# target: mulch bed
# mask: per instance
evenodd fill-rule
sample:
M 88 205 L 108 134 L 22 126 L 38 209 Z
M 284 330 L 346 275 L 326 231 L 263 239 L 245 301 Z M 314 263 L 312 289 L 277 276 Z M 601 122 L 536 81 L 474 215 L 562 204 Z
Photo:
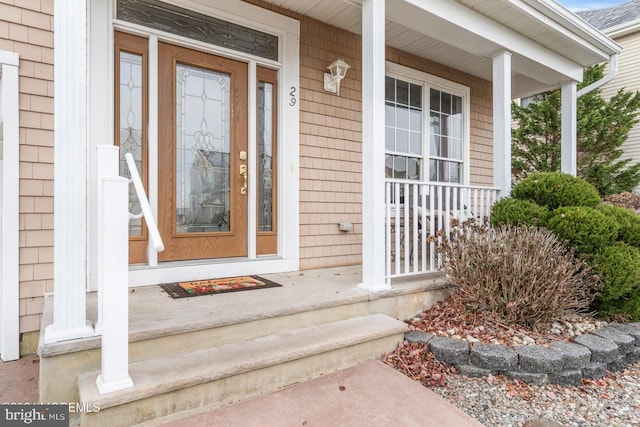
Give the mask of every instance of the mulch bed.
M 478 342 L 500 344 L 512 347 L 523 343 L 514 341 L 514 337 L 528 337 L 531 343 L 544 345 L 557 340 L 570 339 L 567 335 L 550 333 L 550 327 L 543 327 L 536 330 L 518 325 L 508 325 L 501 321 L 494 313 L 487 311 L 474 312 L 468 309 L 455 293 L 450 297 L 439 302 L 407 321 L 410 330 L 418 330 L 452 338 L 466 339 L 471 342 Z M 446 386 L 448 376 L 457 374 L 457 370 L 438 361 L 422 343 L 410 343 L 405 341 L 392 353 L 383 357 L 385 363 L 427 387 L 442 387 Z M 526 399 L 531 397 L 532 389 L 528 384 L 518 380 L 509 381 L 504 377 L 489 376 L 484 379 L 491 384 L 496 381 L 504 383 L 511 395 L 516 394 Z M 604 386 L 615 377 L 608 375 L 600 380 L 583 380 L 584 393 L 592 393 L 594 386 Z M 590 316 L 585 315 L 581 317 L 588 321 Z M 558 385 L 558 390 L 563 389 Z

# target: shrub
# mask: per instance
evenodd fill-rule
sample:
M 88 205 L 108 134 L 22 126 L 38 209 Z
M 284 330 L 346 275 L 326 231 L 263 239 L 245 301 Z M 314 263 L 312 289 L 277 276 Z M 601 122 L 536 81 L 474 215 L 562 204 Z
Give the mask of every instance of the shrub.
M 636 215 L 632 210 L 612 205 L 603 204 L 598 209 L 606 216 L 613 218 L 619 226 L 618 239 L 631 245 L 636 247 L 640 247 L 640 216 Z
M 600 202 L 600 198 L 596 189 L 593 185 L 582 179 L 567 174 L 556 172 L 543 172 L 533 174 L 524 179 L 512 189 L 511 196 L 517 199 L 531 201 L 539 205 L 548 207 L 551 210 L 565 206 L 582 206 L 596 208 Z
M 640 214 L 640 194 L 636 194 L 627 192 L 622 193 L 610 195 L 605 198 L 605 203 L 633 210 L 636 214 Z
M 551 213 L 546 225 L 558 238 L 567 240 L 578 252 L 586 254 L 595 254 L 602 248 L 614 243 L 618 235 L 619 228 L 615 220 L 606 216 L 598 210 L 586 207 L 563 207 L 557 209 Z
M 453 233 L 452 238 L 443 242 L 440 249 L 443 257 L 443 270 L 460 289 L 461 296 L 467 305 L 478 310 L 497 312 L 504 320 L 534 327 L 544 325 L 569 311 L 580 311 L 588 309 L 601 285 L 599 279 L 585 262 L 575 257 L 574 251 L 561 242 L 547 229 L 535 227 L 516 227 L 510 226 L 490 227 L 467 224 L 461 233 Z
M 617 244 L 605 247 L 595 256 L 592 262 L 594 271 L 601 275 L 603 282 L 602 292 L 594 302 L 594 306 L 601 316 L 623 315 L 628 316 L 634 320 L 640 320 L 640 250 L 624 243 Z
M 491 225 L 496 226 L 500 224 L 517 225 L 533 225 L 540 226 L 544 224 L 549 213 L 548 209 L 544 206 L 540 206 L 530 201 L 511 198 L 503 198 L 493 205 L 491 217 Z

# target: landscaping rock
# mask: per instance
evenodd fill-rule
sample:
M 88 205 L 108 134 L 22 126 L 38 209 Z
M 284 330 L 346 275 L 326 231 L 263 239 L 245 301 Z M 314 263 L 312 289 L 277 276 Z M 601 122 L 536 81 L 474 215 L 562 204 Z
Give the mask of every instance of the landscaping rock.
M 596 362 L 609 363 L 616 359 L 619 355 L 619 348 L 614 342 L 606 338 L 604 338 L 591 334 L 585 334 L 575 338 L 574 342 L 588 348 L 591 352 L 591 361 Z
M 614 323 L 607 326 L 608 328 L 612 328 L 619 331 L 631 336 L 635 339 L 635 345 L 640 347 L 640 326 L 634 326 L 631 324 L 622 324 Z
M 546 385 L 548 382 L 548 375 L 544 373 L 535 373 L 520 371 L 510 371 L 506 374 L 508 378 L 515 380 L 516 379 L 525 382 L 529 384 L 540 385 Z
M 607 364 L 603 363 L 596 362 L 588 364 L 588 366 L 582 369 L 582 374 L 584 378 L 595 379 L 599 379 L 603 378 L 606 373 L 607 368 Z
M 431 351 L 438 360 L 449 365 L 463 365 L 469 363 L 469 348 L 467 342 L 464 340 L 436 336 L 430 340 L 428 344 Z
M 591 353 L 589 349 L 584 346 L 563 341 L 559 341 L 550 344 L 549 347 L 563 355 L 563 364 L 565 370 L 572 370 L 581 369 L 587 366 L 591 363 Z
M 456 366 L 459 373 L 465 376 L 469 377 L 480 378 L 488 376 L 495 373 L 490 370 L 481 368 L 473 365 L 465 364 Z
M 607 369 L 612 372 L 614 372 L 622 370 L 626 368 L 627 366 L 627 358 L 626 354 L 622 354 L 614 360 L 608 363 L 607 365 Z
M 471 363 L 482 368 L 500 371 L 514 371 L 517 367 L 518 361 L 518 357 L 516 353 L 506 346 L 494 344 L 476 344 L 471 348 L 470 357 Z
M 435 336 L 434 334 L 421 331 L 411 331 L 404 334 L 404 339 L 411 343 L 419 343 L 426 344 Z
M 582 384 L 582 370 L 569 370 L 558 373 L 549 374 L 549 382 L 553 384 L 557 384 L 565 386 L 576 386 Z
M 627 364 L 633 364 L 640 360 L 640 347 L 635 347 L 631 352 L 627 353 L 626 357 L 627 361 Z
M 615 329 L 611 328 L 601 328 L 590 333 L 598 336 L 609 339 L 615 343 L 620 349 L 620 353 L 625 354 L 631 351 L 635 346 L 635 338 L 629 335 Z
M 539 419 L 531 419 L 524 422 L 523 427 L 563 427 L 563 425 L 551 420 Z
M 563 357 L 561 353 L 549 348 L 537 345 L 531 345 L 527 346 L 515 347 L 519 357 L 519 365 L 521 370 L 534 373 L 551 373 L 563 371 Z

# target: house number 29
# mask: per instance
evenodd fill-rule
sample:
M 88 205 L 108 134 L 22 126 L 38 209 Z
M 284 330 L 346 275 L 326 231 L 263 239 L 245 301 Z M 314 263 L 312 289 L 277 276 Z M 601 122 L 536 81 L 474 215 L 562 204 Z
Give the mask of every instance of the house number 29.
M 289 94 L 290 96 L 290 100 L 289 104 L 290 106 L 294 106 L 295 105 L 297 101 L 296 96 L 296 88 L 292 86 Z

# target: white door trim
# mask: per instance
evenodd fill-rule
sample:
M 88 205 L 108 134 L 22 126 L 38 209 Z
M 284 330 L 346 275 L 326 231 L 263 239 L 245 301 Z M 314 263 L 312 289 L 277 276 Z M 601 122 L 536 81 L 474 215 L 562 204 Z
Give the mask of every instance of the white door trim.
M 262 65 L 279 70 L 278 139 L 278 254 L 274 256 L 255 256 L 255 248 L 248 248 L 249 257 L 240 259 L 158 263 L 152 253 L 146 265 L 132 266 L 129 273 L 130 286 L 135 286 L 161 283 L 174 276 L 180 280 L 191 280 L 242 274 L 290 271 L 298 269 L 299 263 L 299 42 L 300 25 L 299 21 L 238 0 L 229 0 L 213 7 L 204 1 L 181 1 L 174 2 L 183 7 L 276 35 L 279 41 L 279 61 L 272 61 L 121 21 L 112 19 L 114 9 L 112 0 L 89 0 L 91 5 L 90 40 L 90 51 L 103 56 L 105 51 L 109 52 L 109 64 L 100 66 L 90 58 L 90 81 L 97 83 L 90 86 L 90 99 L 110 99 L 102 104 L 92 102 L 89 119 L 90 135 L 90 154 L 95 157 L 95 146 L 102 144 L 113 144 L 113 129 L 105 129 L 105 125 L 113 127 L 113 33 L 115 28 L 132 33 L 150 37 L 149 64 L 149 89 L 150 94 L 149 113 L 149 196 L 152 209 L 157 218 L 158 183 L 157 152 L 157 131 L 151 127 L 157 125 L 157 118 L 152 110 L 158 98 L 154 93 L 157 89 L 157 61 L 153 60 L 158 40 L 194 48 L 244 61 L 251 66 Z M 97 273 L 96 241 L 89 241 L 90 277 Z M 96 194 L 89 194 L 90 212 L 95 212 Z M 97 232 L 95 221 L 91 220 L 92 231 Z M 255 212 L 249 212 L 249 218 L 256 218 Z M 249 204 L 249 209 L 255 209 L 255 204 Z M 250 109 L 250 115 L 255 116 L 256 112 Z M 248 241 L 255 246 L 255 238 Z M 91 170 L 89 180 L 95 174 Z M 249 131 L 256 130 L 249 126 Z M 100 128 L 103 132 L 97 135 Z

